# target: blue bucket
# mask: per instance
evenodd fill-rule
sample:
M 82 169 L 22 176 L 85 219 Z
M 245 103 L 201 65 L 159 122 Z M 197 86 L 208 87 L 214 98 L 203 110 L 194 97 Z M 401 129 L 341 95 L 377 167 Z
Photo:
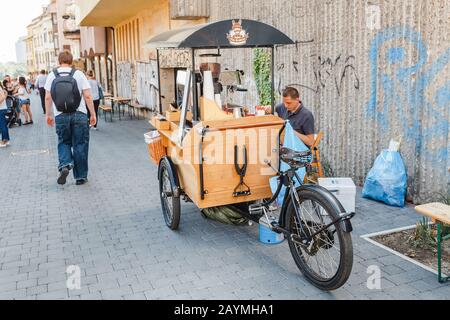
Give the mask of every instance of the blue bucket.
M 285 239 L 284 234 L 280 234 L 273 231 L 269 228 L 267 221 L 265 218 L 261 218 L 259 225 L 259 241 L 264 244 L 273 244 L 271 245 L 281 244 Z

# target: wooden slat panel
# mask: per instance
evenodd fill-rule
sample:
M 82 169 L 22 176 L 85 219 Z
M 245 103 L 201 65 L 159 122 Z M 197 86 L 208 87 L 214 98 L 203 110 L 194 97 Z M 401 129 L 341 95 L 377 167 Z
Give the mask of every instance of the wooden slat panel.
M 130 98 L 132 97 L 131 78 L 132 75 L 131 70 L 131 63 L 126 61 L 121 62 L 117 63 L 117 76 L 118 96 L 124 97 L 126 98 Z
M 415 207 L 415 210 L 426 216 L 427 216 L 435 220 L 440 221 L 447 224 L 450 224 L 450 206 L 442 203 L 432 203 L 428 204 L 422 205 Z
M 157 109 L 159 102 L 158 74 L 158 73 L 157 62 L 153 60 L 149 62 L 136 62 L 136 98 L 139 104 L 143 105 L 153 110 Z

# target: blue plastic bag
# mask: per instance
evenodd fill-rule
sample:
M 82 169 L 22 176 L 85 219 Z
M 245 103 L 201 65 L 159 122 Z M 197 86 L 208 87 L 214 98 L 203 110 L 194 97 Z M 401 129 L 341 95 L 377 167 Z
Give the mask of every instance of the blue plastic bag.
M 285 129 L 285 135 L 284 142 L 283 146 L 296 151 L 302 152 L 310 150 L 296 134 L 292 126 L 287 122 Z M 299 182 L 294 178 L 296 187 L 299 187 L 304 180 L 306 173 L 306 168 L 301 168 L 297 170 L 297 174 L 301 180 L 301 182 Z M 276 191 L 278 186 L 279 181 L 277 176 L 270 179 L 270 185 L 273 195 Z M 277 199 L 278 206 L 281 206 L 284 200 L 286 188 L 284 185 Z M 289 169 L 289 165 L 281 161 L 281 171 L 286 171 Z
M 366 179 L 363 191 L 363 197 L 383 202 L 392 206 L 404 207 L 407 188 L 407 174 L 405 166 L 399 151 L 394 151 L 384 150 L 376 160 Z

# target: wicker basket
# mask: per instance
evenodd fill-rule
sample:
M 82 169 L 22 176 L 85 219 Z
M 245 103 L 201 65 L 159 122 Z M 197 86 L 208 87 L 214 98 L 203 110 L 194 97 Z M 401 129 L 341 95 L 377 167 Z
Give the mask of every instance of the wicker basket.
M 147 135 L 146 139 L 150 160 L 157 165 L 159 165 L 160 160 L 165 156 L 167 155 L 167 152 L 165 147 L 164 147 L 162 138 L 159 136 L 154 136 L 150 138 Z

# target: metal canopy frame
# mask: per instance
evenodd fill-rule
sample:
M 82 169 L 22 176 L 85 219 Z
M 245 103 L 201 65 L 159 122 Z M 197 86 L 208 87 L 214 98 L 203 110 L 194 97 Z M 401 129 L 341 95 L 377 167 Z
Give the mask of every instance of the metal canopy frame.
M 152 38 L 146 44 L 146 48 L 153 48 L 157 49 L 158 68 L 158 80 L 161 84 L 160 75 L 160 54 L 159 49 L 190 49 L 192 56 L 192 66 L 190 71 L 192 75 L 193 109 L 193 120 L 198 121 L 200 116 L 199 113 L 197 84 L 195 70 L 196 61 L 195 54 L 196 50 L 209 49 L 218 49 L 269 48 L 271 49 L 271 90 L 272 114 L 274 113 L 275 99 L 275 45 L 284 45 L 295 44 L 295 42 L 282 32 L 270 25 L 253 20 L 241 19 L 232 19 L 199 25 L 192 27 L 168 31 Z M 162 99 L 160 94 L 160 103 L 159 110 L 162 114 Z M 236 35 L 236 39 L 232 38 Z
M 192 48 L 196 49 L 231 48 L 240 48 L 271 47 L 277 45 L 281 45 L 296 44 L 288 36 L 279 30 L 267 24 L 258 21 L 245 19 L 232 19 L 198 25 L 191 27 L 167 31 L 150 39 L 145 46 L 148 48 L 170 49 L 171 48 L 185 49 Z

